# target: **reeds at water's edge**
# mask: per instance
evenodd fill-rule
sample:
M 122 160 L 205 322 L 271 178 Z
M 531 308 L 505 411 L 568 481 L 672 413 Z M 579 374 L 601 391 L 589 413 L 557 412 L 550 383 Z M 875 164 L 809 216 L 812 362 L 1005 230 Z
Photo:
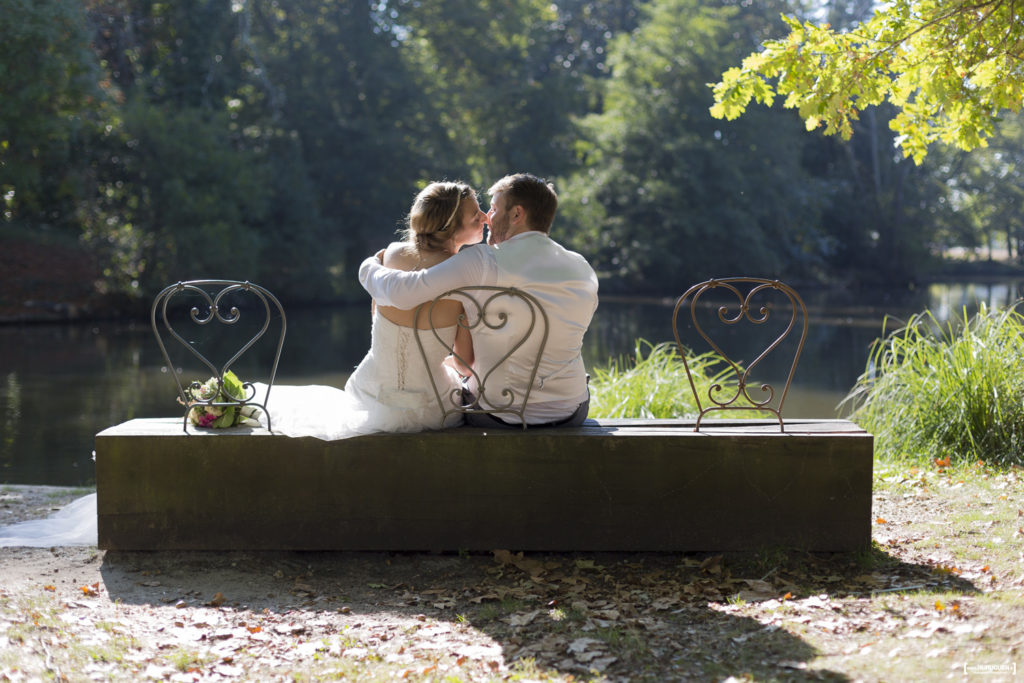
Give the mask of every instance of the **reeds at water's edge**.
M 876 454 L 882 458 L 912 462 L 944 461 L 972 463 L 979 460 L 999 465 L 1024 464 L 1024 317 L 1017 309 L 1017 304 L 1004 308 L 990 308 L 983 304 L 972 318 L 965 308 L 959 316 L 942 325 L 929 310 L 913 316 L 904 326 L 875 341 L 864 371 L 841 405 L 850 410 L 850 418 L 876 436 Z
M 637 339 L 633 356 L 611 360 L 606 367 L 592 369 L 590 416 L 597 418 L 695 418 L 698 410 L 682 358 L 673 342 L 664 342 L 656 345 L 643 339 Z M 713 351 L 700 354 L 687 354 L 687 360 L 698 395 L 707 396 L 711 385 L 717 382 L 728 384 L 724 379 L 734 375 L 734 370 Z M 765 417 L 764 413 L 756 411 L 731 411 L 728 417 Z

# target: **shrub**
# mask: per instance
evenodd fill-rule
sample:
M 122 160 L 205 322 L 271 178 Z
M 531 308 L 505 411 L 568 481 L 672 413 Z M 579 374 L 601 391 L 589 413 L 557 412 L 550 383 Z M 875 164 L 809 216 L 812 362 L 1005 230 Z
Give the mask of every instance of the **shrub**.
M 929 310 L 914 316 L 905 326 L 874 342 L 865 370 L 842 403 L 853 408 L 850 418 L 876 436 L 876 453 L 889 459 L 917 461 L 931 459 L 972 462 L 978 460 L 1002 464 L 1024 463 L 1024 317 L 1013 307 L 989 310 L 984 304 L 972 319 L 964 308 L 962 316 L 942 326 Z

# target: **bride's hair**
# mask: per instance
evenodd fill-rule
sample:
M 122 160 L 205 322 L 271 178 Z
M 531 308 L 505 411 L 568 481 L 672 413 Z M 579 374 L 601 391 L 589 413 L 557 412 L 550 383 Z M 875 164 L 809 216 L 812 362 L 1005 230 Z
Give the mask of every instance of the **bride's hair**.
M 448 246 L 455 230 L 461 226 L 460 213 L 465 204 L 464 200 L 475 195 L 475 191 L 467 184 L 459 182 L 433 182 L 423 189 L 416 197 L 407 219 L 407 226 L 403 234 L 404 240 L 408 242 L 418 251 L 442 251 Z

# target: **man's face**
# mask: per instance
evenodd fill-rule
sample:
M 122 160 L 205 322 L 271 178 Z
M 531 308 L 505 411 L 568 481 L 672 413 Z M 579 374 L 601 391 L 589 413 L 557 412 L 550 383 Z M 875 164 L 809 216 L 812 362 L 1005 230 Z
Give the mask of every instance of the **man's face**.
M 488 223 L 490 230 L 489 243 L 494 244 L 498 244 L 504 241 L 509 237 L 510 221 L 506 208 L 506 200 L 503 192 L 497 192 L 492 196 L 489 210 L 487 215 Z

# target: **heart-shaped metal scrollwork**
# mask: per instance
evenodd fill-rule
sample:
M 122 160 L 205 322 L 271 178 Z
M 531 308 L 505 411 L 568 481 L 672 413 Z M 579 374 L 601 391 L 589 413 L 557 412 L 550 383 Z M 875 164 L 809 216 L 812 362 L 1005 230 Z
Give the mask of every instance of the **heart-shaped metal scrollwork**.
M 479 285 L 462 287 L 444 293 L 417 308 L 417 321 L 426 323 L 425 329 L 413 328 L 423 362 L 429 365 L 431 360 L 425 344 L 440 344 L 465 375 L 465 391 L 460 388 L 445 391 L 444 397 L 430 373 L 433 388 L 443 419 L 455 413 L 514 414 L 526 429 L 524 414 L 529 397 L 537 377 L 548 335 L 548 317 L 539 301 L 532 295 L 515 288 Z M 442 299 L 462 302 L 463 310 L 457 321 L 458 327 L 469 331 L 506 333 L 505 353 L 491 360 L 486 367 L 475 367 L 459 354 L 454 345 L 440 335 L 436 312 Z M 508 376 L 502 369 L 509 363 L 516 363 L 517 367 L 525 361 L 528 365 L 524 372 L 515 374 L 522 380 L 514 384 L 499 382 L 497 378 Z
M 271 425 L 266 407 L 276 374 L 286 331 L 286 320 L 282 306 L 275 296 L 263 287 L 249 282 L 226 280 L 190 280 L 168 286 L 158 294 L 151 309 L 151 326 L 165 361 L 177 384 L 180 402 L 187 406 L 184 423 L 186 433 L 190 414 L 196 405 L 239 409 L 243 406 L 259 407 L 266 417 L 268 429 Z M 237 324 L 243 315 L 237 305 L 227 306 L 226 301 L 238 301 L 231 297 L 239 294 L 251 296 L 258 302 L 263 312 L 262 326 L 219 367 L 204 355 L 177 330 L 168 312 L 174 310 L 174 297 L 186 294 L 191 301 L 196 296 L 199 300 L 189 310 L 188 317 L 192 324 L 202 326 L 217 323 L 230 326 Z M 255 400 L 256 389 L 251 382 L 243 382 L 241 396 L 225 390 L 225 378 L 234 364 L 266 334 L 275 315 L 280 318 L 280 329 L 266 394 L 261 403 Z M 171 358 L 164 340 L 164 334 L 177 341 L 196 359 L 209 370 L 217 385 L 217 389 L 208 399 L 200 396 L 201 383 L 197 381 L 183 383 L 179 372 Z
M 784 431 L 782 409 L 807 335 L 808 323 L 806 307 L 796 291 L 780 281 L 758 278 L 733 277 L 720 279 L 712 279 L 693 286 L 677 300 L 673 313 L 672 323 L 676 341 L 699 412 L 695 427 L 697 432 L 705 414 L 713 411 L 736 410 L 750 410 L 765 411 L 775 415 L 779 423 L 780 431 Z M 702 325 L 697 314 L 702 296 L 715 290 L 735 297 L 736 303 L 718 305 L 717 320 L 728 327 L 746 322 L 758 327 L 768 322 L 776 311 L 766 304 L 757 305 L 756 301 L 759 296 L 772 292 L 779 292 L 789 304 L 789 318 L 780 334 L 768 343 L 752 362 L 742 367 L 730 358 Z M 725 374 L 735 377 L 735 386 L 729 391 L 720 381 L 712 382 L 705 398 L 698 391 L 687 360 L 687 350 L 680 339 L 678 313 L 688 301 L 692 326 L 732 371 Z M 783 388 L 775 404 L 776 390 L 768 383 L 758 385 L 759 397 L 751 394 L 750 380 L 754 369 L 790 335 L 799 322 L 801 333 Z M 737 285 L 750 287 L 745 295 Z

